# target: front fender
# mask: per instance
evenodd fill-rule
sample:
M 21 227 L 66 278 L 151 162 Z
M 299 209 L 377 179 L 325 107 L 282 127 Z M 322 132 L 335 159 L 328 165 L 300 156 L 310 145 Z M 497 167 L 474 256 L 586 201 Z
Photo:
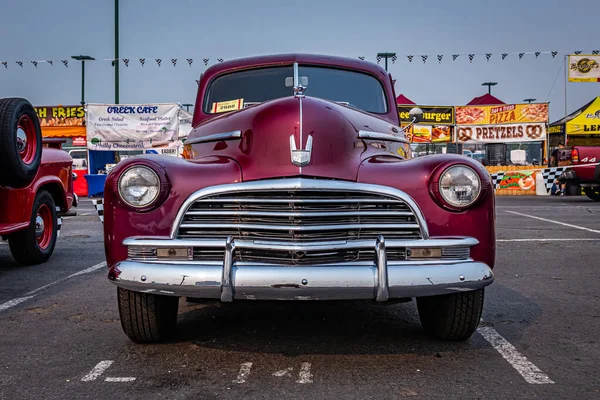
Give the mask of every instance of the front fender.
M 425 217 L 431 237 L 440 236 L 468 236 L 476 238 L 480 243 L 471 249 L 471 256 L 474 260 L 484 262 L 493 269 L 495 262 L 495 196 L 490 175 L 481 164 L 466 157 L 455 155 L 431 155 L 408 160 L 400 160 L 389 158 L 380 158 L 376 157 L 365 160 L 359 167 L 358 182 L 376 184 L 388 186 L 404 191 L 414 199 Z M 456 164 L 462 164 L 471 167 L 479 174 L 482 184 L 482 193 L 478 201 L 465 211 L 456 212 L 444 209 L 434 200 L 429 189 L 429 181 L 433 172 L 438 168 L 444 168 Z
M 122 161 L 111 171 L 106 180 L 104 194 L 104 233 L 107 264 L 111 267 L 127 258 L 127 248 L 121 244 L 125 238 L 133 236 L 169 236 L 172 225 L 182 204 L 193 192 L 208 186 L 241 182 L 241 170 L 237 162 L 229 158 L 212 156 L 190 161 L 168 156 L 150 155 L 136 157 Z M 158 207 L 149 211 L 141 212 L 131 210 L 120 203 L 117 187 L 119 178 L 124 170 L 134 165 L 145 165 L 154 168 L 162 168 L 170 183 L 170 190 L 163 203 Z

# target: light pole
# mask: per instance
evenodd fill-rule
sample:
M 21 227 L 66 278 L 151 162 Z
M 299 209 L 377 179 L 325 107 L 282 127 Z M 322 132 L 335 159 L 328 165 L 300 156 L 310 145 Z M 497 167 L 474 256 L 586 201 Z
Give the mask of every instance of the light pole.
M 491 86 L 493 86 L 497 85 L 497 82 L 485 82 L 481 84 L 483 85 L 481 86 L 488 86 L 488 94 L 492 95 L 491 94 Z
M 85 98 L 84 94 L 85 82 L 85 61 L 95 60 L 95 58 L 85 55 L 80 55 L 78 56 L 71 56 L 71 58 L 82 62 L 82 73 L 81 77 L 82 81 L 81 90 L 81 104 L 85 106 Z
M 538 99 L 532 98 L 527 98 L 522 101 L 528 101 L 526 102 L 530 103 L 534 101 Z
M 384 58 L 385 60 L 385 69 L 387 72 L 388 68 L 388 58 L 391 58 L 396 56 L 396 53 L 392 53 L 387 52 L 383 53 L 378 53 L 377 56 L 379 58 Z
M 183 107 L 186 107 L 186 111 L 190 112 L 189 111 L 189 107 L 193 107 L 193 104 L 185 103 L 187 104 L 182 104 Z
M 119 104 L 119 1 L 115 0 L 114 11 L 115 21 L 114 25 L 115 35 L 115 54 L 113 64 L 115 68 L 115 104 Z

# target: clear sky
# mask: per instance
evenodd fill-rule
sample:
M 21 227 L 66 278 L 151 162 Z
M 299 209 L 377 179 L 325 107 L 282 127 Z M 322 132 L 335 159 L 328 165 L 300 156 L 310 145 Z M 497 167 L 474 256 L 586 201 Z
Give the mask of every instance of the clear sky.
M 487 91 L 481 82 L 496 81 L 491 93 L 505 102 L 520 102 L 527 97 L 550 102 L 550 116 L 553 121 L 565 115 L 563 55 L 580 49 L 585 52 L 600 49 L 600 0 L 533 0 L 475 1 L 325 0 L 286 1 L 282 0 L 234 0 L 212 1 L 188 0 L 120 0 L 120 58 L 130 58 L 129 68 L 121 64 L 120 103 L 178 102 L 193 103 L 197 86 L 195 80 L 205 68 L 202 58 L 210 58 L 209 66 L 219 58 L 228 59 L 262 54 L 300 52 L 360 57 L 376 63 L 376 52 L 397 52 L 398 60 L 388 68 L 396 80 L 396 90 L 419 104 L 462 105 Z M 8 70 L 0 63 L 0 97 L 17 96 L 28 98 L 34 105 L 79 104 L 81 88 L 81 66 L 69 56 L 84 54 L 100 59 L 114 57 L 114 0 L 2 0 L 0 7 L 0 61 L 8 61 Z M 114 71 L 109 60 L 86 63 L 86 102 L 114 103 Z M 600 83 L 568 83 L 569 113 L 600 94 Z M 554 60 L 551 55 L 525 55 L 522 60 L 512 54 L 502 61 L 501 52 L 560 51 Z M 471 64 L 465 54 L 452 62 L 452 54 L 494 53 L 489 61 L 479 54 Z M 70 59 L 68 69 L 58 61 L 51 65 L 40 63 L 36 69 L 29 61 Z M 430 55 L 425 65 L 420 58 L 421 54 Z M 146 58 L 145 67 L 140 66 L 138 58 Z M 410 64 L 405 55 L 417 55 Z M 162 67 L 156 65 L 155 58 L 162 58 Z M 445 55 L 440 65 L 436 54 Z M 171 63 L 171 58 L 178 58 L 176 68 Z M 186 57 L 194 60 L 191 67 L 187 65 Z M 14 61 L 25 61 L 22 69 Z

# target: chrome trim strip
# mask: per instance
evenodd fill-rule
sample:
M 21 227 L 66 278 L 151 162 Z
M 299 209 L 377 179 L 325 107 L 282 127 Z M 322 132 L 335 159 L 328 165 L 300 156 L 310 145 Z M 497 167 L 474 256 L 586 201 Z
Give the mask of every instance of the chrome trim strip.
M 221 302 L 233 302 L 232 270 L 233 266 L 233 252 L 235 248 L 235 244 L 230 236 L 226 239 L 225 250 L 221 284 Z
M 389 300 L 389 295 L 387 261 L 385 241 L 384 237 L 380 235 L 376 242 L 375 248 L 377 271 L 377 277 L 376 302 L 382 302 Z
M 180 225 L 181 228 L 215 228 L 234 229 L 257 230 L 286 231 L 304 232 L 319 231 L 344 230 L 355 229 L 375 229 L 382 228 L 382 224 L 350 224 L 328 225 L 317 225 L 313 226 L 305 225 L 275 225 L 253 224 L 237 224 L 215 223 L 214 224 L 194 223 L 185 222 Z M 407 223 L 405 224 L 385 224 L 384 229 L 414 229 L 419 228 L 419 224 Z
M 263 198 L 265 199 L 242 198 L 234 197 L 232 198 L 200 199 L 197 199 L 196 202 L 204 202 L 227 203 L 242 202 L 251 204 L 254 203 L 281 203 L 286 204 L 290 203 L 301 204 L 326 203 L 353 203 L 364 202 L 388 204 L 392 204 L 397 203 L 397 200 L 379 199 L 375 198 L 371 199 L 364 198 L 342 199 L 271 199 Z
M 237 131 L 226 132 L 213 134 L 205 136 L 198 137 L 186 140 L 185 144 L 194 144 L 211 142 L 218 141 L 237 139 L 241 138 L 242 132 L 241 130 L 235 130 Z
M 260 240 L 253 241 L 249 240 L 235 240 L 235 246 L 239 248 L 247 248 L 269 250 L 278 250 L 301 251 L 335 250 L 369 248 L 375 247 L 375 241 L 371 240 L 339 241 L 327 241 L 311 243 Z M 123 241 L 123 246 L 136 246 L 161 248 L 184 247 L 215 248 L 223 247 L 227 244 L 224 240 L 212 239 L 162 239 L 152 238 L 130 237 Z M 402 240 L 392 239 L 385 240 L 386 248 L 396 248 L 400 247 L 417 248 L 432 248 L 471 247 L 480 243 L 477 239 L 470 237 L 451 237 L 447 238 L 415 239 Z
M 226 216 L 230 215 L 237 216 L 258 216 L 281 217 L 309 217 L 352 216 L 384 216 L 389 217 L 390 215 L 399 216 L 411 216 L 414 214 L 409 211 L 355 211 L 333 212 L 293 212 L 261 211 L 242 211 L 232 210 L 230 211 L 188 211 L 185 215 L 208 216 Z
M 378 132 L 371 131 L 359 130 L 358 135 L 359 138 L 364 139 L 380 140 L 405 143 L 411 143 L 406 139 L 401 137 L 386 133 Z
M 375 299 L 376 279 L 376 268 L 374 264 L 346 264 L 338 266 L 305 266 L 301 267 L 253 265 L 249 264 L 242 266 L 237 264 L 232 267 L 233 300 L 333 300 L 358 299 L 371 300 Z M 134 291 L 188 297 L 221 299 L 221 288 L 222 266 L 160 263 L 146 263 L 123 261 L 114 266 L 119 272 L 112 282 L 117 286 Z M 493 271 L 484 263 L 469 261 L 464 262 L 430 264 L 420 263 L 408 263 L 388 264 L 389 298 L 407 298 L 437 295 L 480 289 L 492 283 L 494 279 Z M 146 278 L 143 282 L 141 276 Z
M 357 192 L 363 192 L 393 197 L 398 199 L 404 201 L 413 212 L 420 228 L 423 239 L 429 239 L 429 234 L 426 222 L 423 214 L 419 207 L 413 199 L 403 191 L 387 186 L 360 183 L 314 179 L 296 178 L 282 178 L 230 184 L 210 186 L 199 190 L 191 194 L 184 202 L 180 208 L 174 221 L 170 234 L 171 238 L 175 238 L 181 222 L 185 214 L 197 199 L 222 193 L 237 192 L 268 191 L 274 192 L 288 189 L 299 190 L 321 190 Z

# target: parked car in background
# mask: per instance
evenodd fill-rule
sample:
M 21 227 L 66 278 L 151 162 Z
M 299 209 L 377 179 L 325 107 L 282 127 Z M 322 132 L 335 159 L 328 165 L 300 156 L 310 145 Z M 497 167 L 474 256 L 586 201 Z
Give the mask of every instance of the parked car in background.
M 7 240 L 13 257 L 21 264 L 37 264 L 47 261 L 53 253 L 60 229 L 61 217 L 77 204 L 73 192 L 72 158 L 64 151 L 47 147 L 43 148 L 43 142 L 38 118 L 33 107 L 27 100 L 19 98 L 0 98 L 0 239 Z
M 180 296 L 199 301 L 215 299 L 225 302 L 272 300 L 283 301 L 365 300 L 386 304 L 416 300 L 422 327 L 432 336 L 447 340 L 466 340 L 478 327 L 484 302 L 484 288 L 492 283 L 495 260 L 495 199 L 490 175 L 478 161 L 455 154 L 441 154 L 411 159 L 410 145 L 399 123 L 392 77 L 382 67 L 364 61 L 333 57 L 295 54 L 251 58 L 220 63 L 207 69 L 200 79 L 192 129 L 185 143 L 184 159 L 158 155 L 143 155 L 119 162 L 107 177 L 104 196 L 104 234 L 109 280 L 117 286 L 117 298 L 123 330 L 133 341 L 143 343 L 167 340 L 175 331 Z M 417 108 L 412 113 L 414 123 L 421 114 Z
M 600 201 L 600 146 L 573 146 L 568 148 L 558 149 L 557 148 L 550 160 L 550 166 L 571 166 L 576 168 L 569 168 L 562 172 L 559 178 L 559 181 L 566 183 L 566 190 L 567 194 L 576 195 L 580 194 L 582 189 L 587 197 L 595 201 Z

